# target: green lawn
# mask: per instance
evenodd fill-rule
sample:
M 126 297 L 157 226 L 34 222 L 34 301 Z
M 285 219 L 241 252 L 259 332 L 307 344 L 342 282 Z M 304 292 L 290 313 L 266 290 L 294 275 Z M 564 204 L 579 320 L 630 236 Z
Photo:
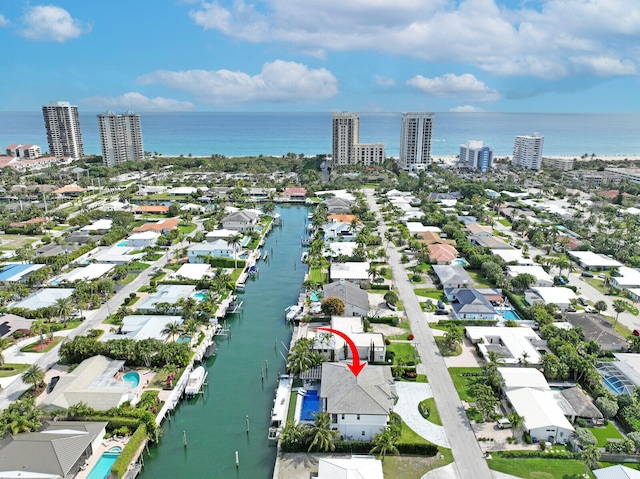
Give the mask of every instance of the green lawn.
M 117 282 L 117 284 L 122 285 L 128 284 L 134 280 L 137 276 L 137 275 L 132 274 L 128 274 L 125 278 Z
M 421 288 L 415 288 L 414 293 L 418 296 L 425 297 L 433 299 L 437 301 L 440 300 L 447 302 L 446 298 L 442 290 L 437 289 Z
M 3 242 L 0 242 L 0 250 L 15 250 L 23 246 L 32 244 L 36 241 L 40 240 L 41 236 L 32 236 L 12 234 L 3 234 L 1 238 Z
M 505 458 L 501 458 L 498 454 L 494 454 L 492 459 L 487 461 L 490 469 L 509 474 L 525 479 L 581 479 L 586 470 L 583 462 L 579 460 L 569 460 L 534 458 L 521 459 Z M 589 478 L 595 477 L 590 473 Z
M 21 353 L 22 352 L 45 353 L 51 350 L 58 343 L 65 338 L 55 336 L 53 340 L 44 339 L 43 348 L 40 347 L 40 341 L 38 340 L 20 349 Z
M 194 224 L 188 224 L 186 225 L 180 224 L 179 223 L 178 228 L 181 234 L 186 235 L 192 232 L 198 227 Z
M 395 357 L 402 360 L 407 364 L 413 364 L 414 360 L 414 346 L 410 343 L 391 342 L 387 347 L 387 352 L 390 353 L 392 352 L 395 353 Z
M 0 368 L 0 378 L 10 377 L 15 375 L 22 374 L 29 366 L 29 364 L 18 364 L 4 363 Z
M 443 426 L 434 398 L 428 398 L 421 402 L 424 408 L 426 408 L 429 412 L 427 420 L 437 425 Z
M 287 417 L 286 422 L 293 421 L 294 421 L 295 410 L 298 396 L 297 391 L 292 391 L 290 399 Z
M 310 281 L 317 284 L 325 284 L 326 282 L 326 273 L 323 273 L 321 269 L 319 268 L 311 268 L 309 272 L 309 281 Z
M 478 367 L 466 368 L 456 367 L 458 368 L 449 368 L 449 373 L 456 389 L 461 400 L 472 402 L 475 401 L 475 397 L 471 393 L 470 388 L 472 385 L 475 377 L 471 376 L 470 377 L 462 376 L 462 374 L 471 373 L 481 373 L 482 369 Z
M 448 357 L 455 356 L 459 356 L 462 352 L 462 348 L 460 344 L 457 344 L 455 350 L 451 350 L 451 349 L 446 342 L 445 338 L 441 336 L 435 338 L 436 343 L 439 349 L 440 355 Z
M 623 437 L 621 433 L 617 430 L 613 423 L 609 422 L 606 426 L 602 427 L 591 427 L 587 428 L 592 432 L 598 441 L 597 446 L 600 447 L 604 447 L 607 439 L 614 438 L 622 439 Z
M 498 219 L 497 221 L 506 227 L 511 227 L 512 225 L 510 221 L 506 219 L 502 218 L 504 219 Z
M 144 270 L 150 267 L 150 264 L 138 261 L 133 261 L 128 267 L 129 270 Z
M 62 231 L 68 228 L 70 226 L 67 224 L 60 224 L 51 228 L 52 230 L 61 231 Z
M 467 269 L 466 271 L 475 283 L 475 288 L 492 288 L 493 286 L 483 275 L 480 270 Z

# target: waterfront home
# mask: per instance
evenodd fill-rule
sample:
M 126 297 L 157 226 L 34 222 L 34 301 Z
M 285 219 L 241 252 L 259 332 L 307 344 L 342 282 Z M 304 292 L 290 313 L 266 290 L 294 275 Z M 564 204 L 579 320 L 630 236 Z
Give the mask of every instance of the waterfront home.
M 170 218 L 152 223 L 147 223 L 143 225 L 135 227 L 131 230 L 135 233 L 138 232 L 154 231 L 159 232 L 163 234 L 167 234 L 177 227 L 179 223 L 180 219 L 178 218 Z
M 332 329 L 342 332 L 348 335 L 355 345 L 361 361 L 367 362 L 371 361 L 376 362 L 385 362 L 386 348 L 383 334 L 379 333 L 365 332 L 362 317 L 346 316 L 332 316 L 330 325 Z M 347 346 L 345 341 L 341 336 L 334 334 L 328 334 L 326 331 L 316 330 L 312 336 L 314 339 L 314 349 L 331 361 L 348 360 L 352 357 L 352 353 Z
M 137 207 L 133 211 L 135 215 L 140 216 L 152 214 L 160 215 L 169 214 L 169 207 L 165 205 L 142 205 Z
M 337 258 L 341 256 L 347 257 L 351 257 L 357 247 L 357 243 L 352 241 L 338 241 L 334 242 L 327 243 L 327 249 L 323 252 L 323 256 L 327 257 L 330 256 L 334 258 Z
M 150 294 L 139 303 L 135 305 L 135 309 L 142 312 L 151 312 L 160 311 L 164 309 L 168 311 L 177 311 L 180 309 L 176 305 L 181 298 L 189 298 L 195 291 L 196 287 L 192 285 L 159 285 L 156 291 Z
M 599 254 L 589 251 L 569 251 L 568 256 L 573 260 L 577 261 L 580 267 L 586 270 L 592 271 L 595 270 L 606 270 L 614 268 L 619 268 L 625 265 L 603 254 Z
M 130 211 L 133 207 L 128 203 L 115 200 L 111 202 L 106 203 L 103 205 L 98 207 L 97 210 L 108 212 L 121 211 Z
M 232 213 L 223 218 L 221 222 L 223 228 L 225 229 L 242 232 L 252 232 L 259 223 L 259 216 L 255 211 L 241 210 Z
M 56 279 L 54 284 L 60 284 L 65 282 L 72 283 L 77 280 L 84 282 L 89 282 L 94 279 L 100 278 L 112 270 L 115 266 L 114 264 L 104 263 L 96 263 L 81 267 L 76 268 L 71 271 L 60 276 Z
M 186 186 L 177 187 L 171 188 L 166 192 L 171 196 L 187 196 L 192 195 L 200 192 L 199 188 Z M 203 189 L 206 190 L 206 188 Z
M 344 440 L 351 440 L 370 441 L 375 434 L 383 431 L 389 420 L 389 416 L 398 397 L 395 388 L 390 366 L 377 366 L 367 365 L 356 377 L 348 368 L 346 363 L 333 363 L 327 362 L 322 364 L 320 396 L 323 411 L 327 412 L 331 419 L 331 428 L 337 430 Z
M 442 265 L 443 264 L 449 264 L 453 261 L 458 257 L 458 252 L 454 246 L 447 244 L 430 244 L 427 245 L 429 252 L 429 259 L 431 263 Z
M 132 388 L 133 383 L 116 378 L 126 362 L 122 360 L 114 360 L 101 355 L 97 355 L 83 361 L 70 373 L 61 377 L 54 390 L 43 399 L 41 407 L 46 410 L 53 410 L 58 409 L 67 410 L 72 406 L 82 402 L 93 409 L 104 411 L 116 407 L 125 402 L 133 399 Z
M 156 245 L 161 233 L 156 231 L 145 231 L 143 232 L 134 233 L 127 237 L 127 246 L 138 249 L 143 249 L 147 247 L 151 247 Z
M 535 282 L 530 286 L 537 287 L 549 287 L 553 286 L 553 278 L 540 266 L 507 266 L 507 276 L 512 279 L 521 274 L 527 274 L 531 275 L 535 278 Z
M 211 242 L 221 239 L 225 239 L 233 236 L 239 233 L 235 230 L 225 229 L 217 229 L 207 233 L 205 236 L 206 241 Z
M 116 339 L 132 339 L 136 341 L 147 339 L 155 339 L 164 342 L 168 340 L 174 340 L 178 338 L 169 338 L 167 334 L 161 333 L 168 324 L 175 323 L 180 325 L 184 322 L 182 316 L 158 315 L 127 315 L 122 320 L 122 324 L 116 333 L 107 334 L 100 337 L 100 341 L 104 342 Z
M 382 461 L 372 456 L 365 456 L 359 455 L 348 458 L 320 458 L 318 464 L 318 472 L 317 479 L 354 479 L 358 478 L 377 479 L 384 479 Z
M 571 301 L 578 298 L 573 290 L 566 287 L 532 287 L 531 290 L 525 292 L 525 299 L 529 305 L 542 301 L 545 304 L 555 304 L 562 312 L 571 306 Z
M 333 263 L 331 264 L 329 273 L 331 281 L 338 281 L 343 279 L 354 283 L 361 284 L 369 280 L 369 274 L 370 262 L 346 262 L 344 263 Z
M 104 234 L 108 232 L 108 231 L 112 229 L 113 221 L 109 219 L 101 219 L 97 220 L 90 224 L 85 226 L 80 229 L 81 232 L 85 232 L 90 234 L 95 233 L 99 233 Z
M 284 190 L 284 196 L 290 201 L 305 201 L 307 194 L 307 189 L 299 187 L 291 187 Z
M 353 201 L 345 198 L 339 197 L 332 197 L 324 200 L 324 204 L 326 205 L 328 214 L 332 214 L 336 213 L 339 214 L 346 214 L 351 212 L 353 205 Z
M 474 284 L 473 280 L 461 265 L 455 264 L 453 265 L 434 265 L 433 270 L 437 277 L 440 284 L 444 289 L 453 288 L 465 288 Z
M 329 222 L 334 222 L 339 223 L 337 222 L 347 223 L 351 224 L 350 223 L 355 220 L 359 226 L 362 222 L 358 220 L 357 216 L 352 214 L 341 214 L 335 213 L 337 214 L 330 214 L 326 217 L 328 218 Z
M 34 311 L 42 308 L 46 308 L 55 305 L 58 299 L 68 298 L 74 293 L 75 289 L 73 288 L 42 288 L 23 299 L 11 305 L 10 308 L 20 308 Z
M 138 189 L 137 194 L 139 196 L 144 196 L 157 194 L 164 193 L 168 188 L 167 186 L 159 185 L 138 185 Z
M 212 270 L 210 264 L 197 264 L 185 263 L 177 271 L 169 275 L 168 279 L 173 281 L 188 280 L 199 281 L 212 276 Z
M 205 242 L 193 244 L 188 248 L 188 259 L 189 263 L 205 263 L 207 258 L 207 257 L 218 258 L 233 258 L 236 251 L 233 246 L 223 239 L 219 239 L 212 242 Z
M 360 286 L 342 279 L 323 286 L 323 298 L 336 297 L 342 300 L 345 306 L 345 316 L 367 316 L 369 312 L 369 300 L 367 291 L 361 288 Z
M 144 255 L 144 253 L 132 253 L 135 249 L 128 246 L 114 246 L 98 247 L 92 250 L 85 255 L 81 257 L 81 261 L 89 261 L 99 263 L 106 263 L 118 265 L 122 265 L 141 259 Z
M 35 271 L 45 266 L 44 264 L 33 264 L 11 263 L 0 268 L 0 282 L 25 282 L 28 276 Z
M 106 432 L 107 422 L 63 421 L 45 421 L 44 426 L 40 431 L 16 434 L 7 434 L 0 442 L 0 477 L 7 478 L 55 479 L 76 477 L 87 459 L 92 456 L 101 444 Z
M 354 241 L 356 236 L 356 232 L 352 226 L 350 222 L 331 222 L 322 225 L 323 235 L 326 241 L 336 240 L 341 241 Z
M 505 365 L 520 365 L 524 364 L 537 365 L 541 363 L 541 354 L 547 352 L 547 346 L 546 341 L 542 340 L 533 329 L 526 327 L 517 327 L 513 328 L 482 326 L 466 326 L 465 333 L 468 338 L 476 347 L 480 355 L 485 361 L 489 361 L 489 352 L 493 351 L 500 355 Z
M 475 320 L 482 321 L 495 320 L 500 318 L 491 302 L 479 291 L 475 289 L 463 288 L 457 288 L 453 289 L 447 289 L 445 293 L 450 302 L 456 319 L 461 320 Z

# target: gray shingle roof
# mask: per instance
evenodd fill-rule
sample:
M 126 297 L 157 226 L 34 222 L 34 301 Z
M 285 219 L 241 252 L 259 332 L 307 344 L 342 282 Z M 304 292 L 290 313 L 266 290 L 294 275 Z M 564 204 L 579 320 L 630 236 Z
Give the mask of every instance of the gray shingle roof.
M 368 293 L 357 285 L 354 284 L 348 281 L 336 281 L 323 286 L 323 291 L 324 297 L 338 297 L 346 304 L 352 305 L 362 309 L 369 310 L 369 304 Z

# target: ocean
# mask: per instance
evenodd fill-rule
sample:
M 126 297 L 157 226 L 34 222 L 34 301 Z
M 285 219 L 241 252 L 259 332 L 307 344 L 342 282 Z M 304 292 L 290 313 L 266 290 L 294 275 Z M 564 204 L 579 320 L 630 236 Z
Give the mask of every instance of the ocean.
M 160 153 L 165 156 L 222 154 L 226 156 L 283 155 L 290 153 L 313 155 L 331 152 L 331 112 L 289 113 L 203 112 L 174 113 L 140 113 L 145 151 Z M 483 140 L 485 145 L 494 148 L 496 157 L 511 156 L 515 136 L 537 132 L 544 137 L 544 155 L 636 155 L 640 154 L 640 113 L 555 114 L 541 113 L 435 113 L 432 152 L 433 157 L 458 154 L 460 145 L 468 140 Z M 12 143 L 37 144 L 46 152 L 48 148 L 42 113 L 38 112 L 0 112 L 0 149 Z M 384 142 L 387 156 L 398 157 L 401 113 L 360 113 L 360 143 Z M 80 112 L 80 120 L 86 154 L 101 154 L 96 113 Z

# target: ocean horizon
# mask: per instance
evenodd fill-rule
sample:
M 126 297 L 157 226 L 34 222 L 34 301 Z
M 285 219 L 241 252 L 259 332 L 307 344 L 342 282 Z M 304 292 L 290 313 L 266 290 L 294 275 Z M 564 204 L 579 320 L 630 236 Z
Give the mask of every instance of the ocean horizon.
M 189 155 L 198 156 L 223 155 L 231 157 L 246 156 L 280 156 L 290 153 L 310 155 L 331 153 L 331 112 L 139 112 L 145 151 L 170 156 Z M 494 148 L 496 157 L 512 156 L 514 137 L 538 132 L 544 138 L 543 155 L 566 155 L 579 157 L 584 154 L 628 156 L 640 155 L 640 113 L 448 113 L 435 113 L 432 143 L 432 157 L 457 155 L 461 144 L 471 140 L 482 140 L 486 146 Z M 8 144 L 37 144 L 46 152 L 48 148 L 42 112 L 0 112 L 0 146 L 2 153 Z M 401 113 L 360 112 L 360 143 L 385 143 L 387 157 L 398 157 L 399 151 Z M 97 117 L 100 112 L 79 112 L 85 154 L 101 154 Z

